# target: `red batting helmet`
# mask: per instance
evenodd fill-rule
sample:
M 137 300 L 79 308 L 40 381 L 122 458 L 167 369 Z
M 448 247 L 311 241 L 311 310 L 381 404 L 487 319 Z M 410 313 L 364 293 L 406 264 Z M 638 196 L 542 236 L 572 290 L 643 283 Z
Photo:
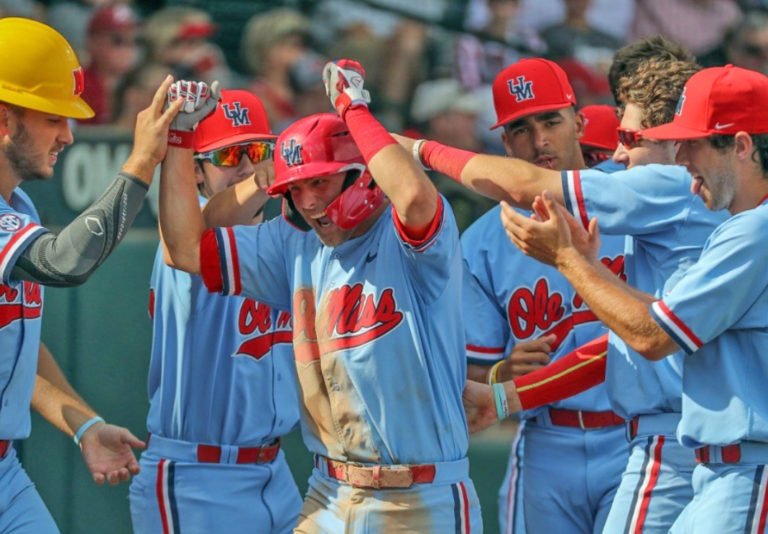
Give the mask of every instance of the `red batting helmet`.
M 288 188 L 291 183 L 344 172 L 348 173 L 341 194 L 326 207 L 325 213 L 333 223 L 345 230 L 352 229 L 363 221 L 380 206 L 383 200 L 383 193 L 375 183 L 366 166 L 365 162 L 346 125 L 336 114 L 324 113 L 307 116 L 292 124 L 277 139 L 275 154 L 275 182 L 266 192 L 271 195 L 280 194 L 284 195 L 283 214 L 287 220 L 303 230 L 309 230 L 308 226 L 295 209 Z

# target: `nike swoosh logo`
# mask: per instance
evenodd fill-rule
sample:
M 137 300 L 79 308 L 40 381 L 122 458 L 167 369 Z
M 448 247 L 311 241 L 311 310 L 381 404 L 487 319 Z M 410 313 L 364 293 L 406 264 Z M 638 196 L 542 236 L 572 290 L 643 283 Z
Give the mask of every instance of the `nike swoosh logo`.
M 716 124 L 714 126 L 715 129 L 719 130 L 727 128 L 734 125 L 735 123 L 733 122 L 721 125 L 719 122 L 716 122 Z
M 366 263 L 370 263 L 372 261 L 377 257 L 378 253 L 379 252 L 369 252 L 366 256 L 365 261 Z

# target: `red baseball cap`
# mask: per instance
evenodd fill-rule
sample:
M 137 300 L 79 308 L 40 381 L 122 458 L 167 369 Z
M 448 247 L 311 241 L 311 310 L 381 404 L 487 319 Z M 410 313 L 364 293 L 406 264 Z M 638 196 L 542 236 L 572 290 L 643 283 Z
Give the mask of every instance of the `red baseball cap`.
M 716 134 L 732 135 L 742 131 L 753 134 L 768 133 L 768 77 L 758 72 L 729 65 L 722 67 L 707 68 L 695 73 L 687 82 L 680 97 L 672 122 L 641 131 L 644 137 L 661 140 L 676 140 L 701 138 Z
M 217 28 L 215 24 L 205 21 L 186 21 L 181 24 L 177 31 L 176 38 L 179 39 L 187 39 L 206 38 L 216 34 Z
M 580 113 L 584 116 L 585 131 L 579 142 L 583 145 L 600 149 L 613 150 L 617 148 L 619 141 L 618 133 L 617 129 L 620 125 L 620 121 L 616 115 L 614 107 L 607 105 L 589 105 L 580 109 Z
M 140 23 L 135 13 L 129 6 L 122 4 L 115 4 L 101 7 L 95 10 L 88 23 L 87 28 L 87 34 L 89 35 L 100 32 L 109 32 L 137 28 Z
M 493 98 L 498 122 L 490 128 L 494 129 L 511 121 L 526 115 L 565 108 L 576 104 L 575 93 L 563 69 L 554 62 L 541 58 L 532 58 L 520 60 L 501 71 L 496 77 L 493 84 Z
M 200 153 L 208 152 L 225 147 L 259 139 L 274 139 L 278 137 L 272 134 L 263 105 L 257 96 L 245 90 L 221 90 L 221 99 L 213 113 L 200 122 L 195 131 L 193 147 L 195 152 Z

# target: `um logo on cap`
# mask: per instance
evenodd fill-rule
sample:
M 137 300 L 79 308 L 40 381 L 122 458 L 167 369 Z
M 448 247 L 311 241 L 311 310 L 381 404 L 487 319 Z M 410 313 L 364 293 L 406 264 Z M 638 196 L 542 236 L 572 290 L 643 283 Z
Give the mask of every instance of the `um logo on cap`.
M 233 102 L 231 108 L 229 104 L 223 104 L 222 107 L 225 117 L 232 121 L 233 127 L 237 127 L 245 125 L 250 125 L 251 123 L 248 113 L 249 113 L 249 108 L 241 108 L 241 102 Z
M 507 80 L 507 84 L 511 95 L 515 96 L 517 103 L 528 100 L 533 99 L 535 96 L 532 89 L 533 81 L 526 81 L 524 74 L 514 79 Z
M 292 166 L 302 164 L 303 160 L 301 153 L 301 145 L 296 143 L 295 139 L 291 139 L 289 143 L 283 142 L 281 145 L 281 155 L 287 166 Z
M 83 91 L 85 86 L 84 71 L 81 65 L 79 68 L 72 70 L 73 78 L 74 78 L 73 93 L 74 96 L 80 95 Z
M 680 96 L 675 109 L 675 115 L 681 115 L 683 108 L 686 96 L 685 97 L 686 88 L 684 87 L 683 91 Z

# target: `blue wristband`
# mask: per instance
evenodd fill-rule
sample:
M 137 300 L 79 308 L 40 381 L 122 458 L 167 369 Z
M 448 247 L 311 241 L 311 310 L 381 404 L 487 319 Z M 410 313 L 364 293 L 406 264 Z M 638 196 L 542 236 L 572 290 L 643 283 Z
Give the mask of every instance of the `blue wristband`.
M 95 416 L 84 423 L 78 430 L 74 436 L 73 439 L 76 445 L 80 446 L 80 440 L 83 434 L 92 426 L 100 422 L 104 422 L 103 417 Z
M 505 419 L 509 414 L 509 410 L 507 398 L 505 389 L 503 383 L 495 383 L 491 386 L 493 387 L 494 397 L 497 414 L 499 420 Z

